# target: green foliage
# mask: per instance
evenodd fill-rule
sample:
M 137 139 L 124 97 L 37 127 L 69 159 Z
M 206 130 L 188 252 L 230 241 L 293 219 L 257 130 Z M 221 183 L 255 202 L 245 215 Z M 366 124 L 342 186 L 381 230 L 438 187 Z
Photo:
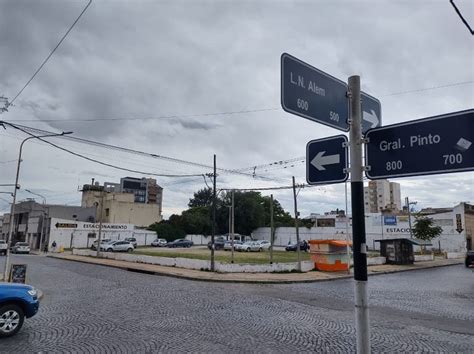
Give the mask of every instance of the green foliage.
M 194 207 L 187 210 L 182 213 L 182 229 L 188 234 L 201 234 L 208 235 L 212 233 L 212 225 L 210 212 L 208 207 L 200 206 L 202 207 Z
M 161 221 L 163 222 L 151 224 L 148 229 L 156 232 L 158 237 L 166 239 L 169 242 L 175 240 L 175 239 L 184 238 L 186 234 L 183 230 L 176 226 L 170 223 L 170 221 Z
M 271 198 L 268 196 L 263 196 L 258 192 L 242 192 L 236 191 L 234 194 L 234 220 L 235 232 L 244 235 L 249 235 L 254 230 L 259 227 L 270 226 L 270 208 Z M 199 234 L 210 235 L 212 232 L 212 209 L 213 193 L 211 188 L 207 188 L 196 191 L 188 203 L 189 209 L 184 211 L 181 215 L 172 215 L 166 223 L 170 224 L 175 228 L 183 231 L 188 234 Z M 229 217 L 231 201 L 231 191 L 223 194 L 219 193 L 216 198 L 216 234 L 224 234 L 229 232 Z M 274 199 L 273 203 L 274 223 L 275 227 L 290 226 L 294 226 L 294 220 L 289 213 L 284 210 L 278 201 Z
M 212 206 L 213 196 L 213 192 L 211 188 L 205 188 L 195 192 L 193 198 L 191 198 L 187 206 L 191 208 L 196 207 L 210 207 Z
M 433 226 L 433 219 L 421 216 L 417 217 L 414 225 L 413 230 L 413 234 L 415 238 L 426 241 L 429 241 L 437 237 L 441 234 L 443 230 L 440 226 Z

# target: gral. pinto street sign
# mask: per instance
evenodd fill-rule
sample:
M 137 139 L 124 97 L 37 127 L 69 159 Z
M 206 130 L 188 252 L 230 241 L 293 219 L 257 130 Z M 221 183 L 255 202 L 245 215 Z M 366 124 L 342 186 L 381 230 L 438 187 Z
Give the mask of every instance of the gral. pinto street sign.
M 367 178 L 376 179 L 446 173 L 468 171 L 474 170 L 474 109 L 422 119 L 368 130 L 367 136 L 366 153 Z

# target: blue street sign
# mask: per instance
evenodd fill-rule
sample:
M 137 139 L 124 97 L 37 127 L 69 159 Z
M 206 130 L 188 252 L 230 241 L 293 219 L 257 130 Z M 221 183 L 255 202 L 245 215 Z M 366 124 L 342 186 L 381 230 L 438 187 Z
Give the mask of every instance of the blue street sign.
M 384 221 L 384 225 L 397 225 L 397 220 L 396 216 L 385 216 L 383 217 Z
M 331 137 L 309 141 L 306 148 L 306 168 L 307 182 L 312 185 L 319 184 L 327 184 L 345 182 L 348 177 L 347 168 L 348 156 L 348 141 L 345 135 L 340 135 Z
M 446 173 L 468 171 L 474 170 L 474 109 L 463 111 L 377 128 L 368 131 L 366 135 L 368 142 L 365 147 L 366 166 L 369 166 L 366 174 L 369 179 L 376 179 Z
M 349 131 L 348 116 L 349 118 L 349 101 L 347 97 L 348 87 L 346 83 L 284 52 L 281 57 L 281 104 L 283 109 L 288 112 L 332 127 L 344 131 Z M 379 100 L 361 91 L 362 129 L 363 134 L 369 129 L 381 126 L 381 104 Z
M 332 127 L 344 131 L 349 131 L 348 118 L 348 112 L 347 85 L 346 83 L 319 70 L 288 54 L 284 53 L 281 57 L 281 100 L 282 108 L 288 112 Z
M 381 126 L 382 117 L 381 116 L 381 104 L 379 100 L 361 91 L 361 97 L 362 127 L 362 133 L 364 134 L 370 129 L 375 128 Z

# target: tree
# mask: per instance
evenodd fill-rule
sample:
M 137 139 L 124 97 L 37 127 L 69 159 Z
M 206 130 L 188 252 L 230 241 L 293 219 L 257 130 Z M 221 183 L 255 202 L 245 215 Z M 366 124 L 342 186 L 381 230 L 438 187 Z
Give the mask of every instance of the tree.
M 180 238 L 184 238 L 186 234 L 183 230 L 173 225 L 166 221 L 162 221 L 159 223 L 155 223 L 149 226 L 148 230 L 152 230 L 157 233 L 157 237 L 166 239 L 169 242 Z
M 211 234 L 212 230 L 212 222 L 210 212 L 208 207 L 200 206 L 202 207 L 194 207 L 187 210 L 183 212 L 181 217 L 182 225 L 183 230 L 188 234 L 200 234 L 207 235 Z
M 434 226 L 433 219 L 422 216 L 418 216 L 415 221 L 413 229 L 413 233 L 414 237 L 420 240 L 426 241 L 430 241 L 435 238 L 439 236 L 443 231 L 440 226 Z
M 197 192 L 195 192 L 193 198 L 191 198 L 188 204 L 189 208 L 198 207 L 210 207 L 212 206 L 213 196 L 213 192 L 211 188 L 206 188 L 202 189 Z

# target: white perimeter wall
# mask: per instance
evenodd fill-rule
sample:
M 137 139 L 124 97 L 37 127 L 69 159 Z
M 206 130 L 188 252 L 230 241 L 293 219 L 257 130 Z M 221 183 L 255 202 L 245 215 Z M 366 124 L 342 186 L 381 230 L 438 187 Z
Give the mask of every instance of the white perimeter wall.
M 89 223 L 70 220 L 51 218 L 51 229 L 49 238 L 48 249 L 52 249 L 52 244 L 55 240 L 58 250 L 60 247 L 67 248 L 86 248 L 91 246 L 94 240 L 98 239 L 98 227 L 99 223 Z M 138 245 L 150 245 L 152 241 L 156 238 L 156 232 L 152 231 L 137 229 L 131 224 L 118 224 L 102 223 L 103 227 L 101 233 L 101 238 L 104 239 L 108 238 L 114 240 L 118 240 L 130 237 L 136 237 Z M 56 224 L 77 224 L 76 228 L 60 227 L 56 227 Z M 95 233 L 96 237 L 92 238 L 88 238 L 89 233 Z
M 464 252 L 466 249 L 466 236 L 465 231 L 458 233 L 456 230 L 456 214 L 462 214 L 462 224 L 465 226 L 463 206 L 461 205 L 454 208 L 453 212 L 430 215 L 428 217 L 433 219 L 437 225 L 442 227 L 443 233 L 432 241 L 433 246 L 428 248 L 438 249 L 440 246 L 442 251 L 455 252 Z M 373 241 L 380 239 L 403 238 L 410 238 L 408 216 L 397 216 L 397 220 L 396 225 L 382 225 L 382 220 L 380 214 L 366 214 L 366 234 L 367 244 L 370 249 L 380 249 L 380 243 Z M 346 223 L 337 220 L 334 227 L 313 227 L 309 229 L 305 227 L 299 227 L 300 240 L 337 239 L 345 240 L 348 236 L 352 242 L 352 225 L 350 221 L 347 234 Z M 294 227 L 281 227 L 276 229 L 275 238 L 275 246 L 285 246 L 296 241 L 296 233 Z M 252 234 L 252 239 L 261 239 L 270 240 L 270 228 L 258 228 Z M 412 226 L 416 219 L 412 217 Z M 321 218 L 329 218 L 332 216 L 324 216 Z M 416 251 L 419 246 L 415 246 Z

